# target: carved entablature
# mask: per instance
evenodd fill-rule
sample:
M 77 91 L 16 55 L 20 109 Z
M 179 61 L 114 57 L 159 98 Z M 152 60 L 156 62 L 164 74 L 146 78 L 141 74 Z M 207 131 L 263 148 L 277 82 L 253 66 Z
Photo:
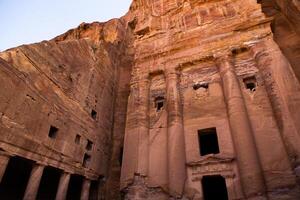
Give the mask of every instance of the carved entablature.
M 235 176 L 234 168 L 233 167 L 234 157 L 231 155 L 224 155 L 220 154 L 216 155 L 214 154 L 210 154 L 212 155 L 205 156 L 198 161 L 194 162 L 187 163 L 187 166 L 192 169 L 192 181 L 197 181 L 201 180 L 203 176 L 210 175 L 221 175 L 226 178 L 226 177 L 231 178 Z
M 192 65 L 183 69 L 182 68 L 181 75 L 181 84 L 180 84 L 182 89 L 190 87 L 192 87 L 196 84 L 205 84 L 214 82 L 219 81 L 219 76 L 218 71 L 214 63 L 210 62 L 208 63 L 202 63 L 194 65 Z
M 203 6 L 193 9 L 192 13 L 190 10 L 183 15 L 183 20 L 185 24 L 185 28 L 186 30 L 193 29 L 199 26 L 203 26 L 229 17 L 233 17 L 236 15 L 236 11 L 232 4 L 228 3 L 224 3 L 220 4 L 213 4 L 209 6 Z

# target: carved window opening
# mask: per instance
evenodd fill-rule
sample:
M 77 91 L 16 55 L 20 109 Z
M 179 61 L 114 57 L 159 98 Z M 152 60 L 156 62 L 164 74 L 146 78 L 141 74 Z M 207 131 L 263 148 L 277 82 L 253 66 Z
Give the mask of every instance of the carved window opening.
M 203 88 L 207 90 L 209 88 L 209 84 L 207 83 L 197 83 L 193 85 L 193 89 L 196 90 L 197 90 L 201 88 Z
M 256 78 L 255 76 L 251 76 L 251 77 L 244 78 L 243 81 L 246 89 L 250 90 L 252 92 L 256 91 L 257 83 Z
M 90 162 L 91 160 L 91 156 L 87 154 L 84 154 L 83 163 L 83 167 L 89 167 Z
M 155 100 L 155 107 L 157 112 L 161 111 L 163 109 L 164 105 L 164 101 L 165 101 L 164 97 L 158 96 L 160 97 L 156 97 Z
M 97 112 L 96 111 L 92 109 L 91 114 L 91 116 L 95 121 L 97 117 Z
M 219 175 L 216 175 L 212 176 L 203 176 L 202 181 L 202 186 L 204 198 L 206 200 L 228 200 L 228 195 L 225 178 Z
M 48 137 L 53 139 L 56 138 L 57 134 L 59 130 L 59 129 L 51 125 L 49 130 Z
M 77 134 L 75 138 L 75 142 L 76 144 L 80 144 L 81 136 Z
M 200 155 L 203 156 L 210 154 L 216 154 L 220 153 L 218 141 L 216 128 L 210 128 L 206 129 L 198 130 L 198 139 L 199 143 Z
M 93 144 L 93 142 L 89 140 L 87 140 L 86 150 L 92 150 Z

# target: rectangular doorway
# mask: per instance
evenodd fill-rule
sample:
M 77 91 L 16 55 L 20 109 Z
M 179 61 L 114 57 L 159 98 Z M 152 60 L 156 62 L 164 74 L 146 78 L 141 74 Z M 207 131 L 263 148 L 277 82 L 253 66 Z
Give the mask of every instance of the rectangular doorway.
M 202 185 L 204 200 L 228 200 L 228 194 L 226 185 L 225 178 L 219 175 L 216 175 L 212 176 L 204 176 L 202 179 Z

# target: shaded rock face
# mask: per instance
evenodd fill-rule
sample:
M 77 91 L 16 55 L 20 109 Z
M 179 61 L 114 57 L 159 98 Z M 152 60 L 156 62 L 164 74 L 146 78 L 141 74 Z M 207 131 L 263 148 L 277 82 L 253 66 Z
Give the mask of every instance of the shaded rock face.
M 0 172 L 0 198 L 15 197 L 30 199 L 44 199 L 46 195 L 61 199 L 151 199 L 299 199 L 300 155 L 300 102 L 299 1 L 263 0 L 217 0 L 186 1 L 182 0 L 134 0 L 129 11 L 124 17 L 103 23 L 83 24 L 49 41 L 17 47 L 0 53 Z M 20 181 L 17 176 L 22 172 L 25 180 Z M 12 187 L 19 190 L 11 191 Z
M 281 0 L 262 0 L 261 2 L 263 11 L 268 17 L 272 17 L 274 18 L 271 25 L 273 34 L 274 34 L 274 39 L 279 46 L 286 57 L 289 61 L 292 66 L 295 73 L 299 81 L 300 79 L 300 67 L 299 69 L 300 61 L 300 48 L 299 50 L 300 44 L 300 1 L 296 0 L 289 0 L 285 1 Z

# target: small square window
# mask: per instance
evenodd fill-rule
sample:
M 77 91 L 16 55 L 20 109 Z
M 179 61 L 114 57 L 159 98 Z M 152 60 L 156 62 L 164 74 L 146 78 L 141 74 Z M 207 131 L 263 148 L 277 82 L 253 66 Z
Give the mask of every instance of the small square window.
M 52 139 L 56 138 L 57 134 L 59 130 L 59 129 L 51 125 L 49 130 L 48 137 L 52 138 Z
M 91 112 L 91 116 L 95 121 L 97 117 L 97 112 L 94 110 L 92 110 Z
M 92 143 L 90 140 L 87 141 L 86 150 L 92 150 L 93 145 L 93 141 Z
M 161 111 L 164 106 L 164 97 L 158 96 L 160 97 L 156 97 L 155 100 L 155 107 L 157 112 Z
M 255 76 L 251 76 L 251 77 L 244 78 L 243 81 L 246 89 L 250 90 L 252 92 L 256 91 L 257 83 L 256 78 Z
M 91 156 L 87 154 L 84 154 L 83 163 L 83 167 L 89 167 L 90 162 L 91 160 Z
M 198 89 L 202 88 L 206 90 L 209 88 L 209 84 L 207 83 L 196 83 L 198 84 L 194 84 L 193 87 L 194 90 L 198 90 Z
M 210 128 L 206 129 L 203 129 L 198 131 L 198 135 L 199 147 L 201 156 L 207 155 L 210 154 L 216 154 L 220 153 L 218 141 L 216 128 Z
M 75 142 L 76 144 L 80 144 L 81 136 L 77 134 L 75 138 Z

